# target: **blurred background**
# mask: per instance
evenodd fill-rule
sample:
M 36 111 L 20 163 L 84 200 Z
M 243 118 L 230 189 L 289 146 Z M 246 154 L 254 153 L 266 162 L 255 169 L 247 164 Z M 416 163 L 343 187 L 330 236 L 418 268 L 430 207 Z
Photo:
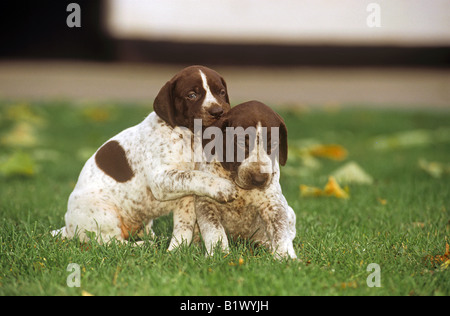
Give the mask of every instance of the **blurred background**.
M 232 103 L 253 99 L 280 106 L 359 106 L 450 109 L 450 1 L 446 0 L 369 0 L 116 0 L 59 0 L 17 1 L 3 0 L 0 5 L 0 98 L 99 100 L 152 103 L 161 86 L 183 67 L 193 64 L 202 64 L 218 70 L 227 80 Z M 67 8 L 70 3 L 77 3 L 80 8 L 80 27 L 68 27 L 67 20 L 74 21 L 73 12 Z

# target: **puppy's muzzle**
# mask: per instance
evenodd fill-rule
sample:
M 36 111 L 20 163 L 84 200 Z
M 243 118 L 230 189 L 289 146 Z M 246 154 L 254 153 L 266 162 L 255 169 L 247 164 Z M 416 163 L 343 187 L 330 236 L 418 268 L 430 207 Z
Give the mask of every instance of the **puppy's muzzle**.
M 207 111 L 210 115 L 217 119 L 221 117 L 223 115 L 224 111 L 223 107 L 220 105 L 212 105 Z
M 251 174 L 251 184 L 255 187 L 259 188 L 264 186 L 267 182 L 269 177 L 268 178 L 268 174 L 255 173 L 257 174 Z

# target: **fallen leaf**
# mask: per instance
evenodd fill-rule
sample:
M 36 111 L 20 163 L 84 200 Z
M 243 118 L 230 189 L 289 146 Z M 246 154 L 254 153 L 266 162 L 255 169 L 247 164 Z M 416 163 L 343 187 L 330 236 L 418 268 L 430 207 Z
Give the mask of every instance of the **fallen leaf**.
M 31 176 L 35 174 L 36 170 L 36 166 L 30 155 L 21 151 L 18 151 L 7 157 L 5 161 L 0 162 L 0 174 L 7 177 L 19 175 L 22 176 Z
M 349 198 L 349 197 L 348 193 L 341 188 L 334 177 L 330 175 L 328 182 L 324 188 L 324 192 L 326 196 L 334 196 L 338 198 L 342 198 L 345 199 Z
M 94 295 L 84 290 L 82 290 L 81 295 L 84 296 L 94 296 Z
M 444 262 L 440 265 L 441 269 L 447 269 L 450 265 L 450 247 L 448 243 L 446 243 L 446 251 L 443 256 L 440 256 L 440 260 Z
M 450 265 L 450 260 L 448 259 L 443 263 L 442 263 L 440 267 L 442 268 L 440 269 L 447 269 Z
M 19 103 L 11 106 L 7 108 L 6 115 L 6 119 L 16 122 L 26 122 L 32 125 L 37 126 L 41 126 L 45 125 L 45 120 L 41 116 L 37 115 L 33 109 L 29 104 L 25 103 Z
M 446 164 L 439 162 L 430 162 L 424 159 L 419 159 L 419 167 L 431 176 L 435 178 L 440 178 L 444 173 L 450 174 L 450 164 Z
M 441 269 L 447 269 L 450 265 L 450 247 L 448 243 L 446 243 L 446 249 L 444 255 L 429 256 L 425 256 L 424 259 L 427 263 L 429 261 L 433 266 L 439 265 Z
M 356 281 L 351 281 L 347 282 L 342 282 L 341 285 L 341 289 L 352 288 L 357 288 L 358 286 Z
M 333 144 L 329 144 L 327 145 L 317 145 L 310 148 L 309 152 L 312 156 L 317 157 L 326 158 L 340 161 L 346 159 L 346 158 L 348 154 L 347 150 L 343 147 L 339 145 Z
M 289 151 L 290 162 L 296 162 L 301 164 L 307 167 L 312 169 L 316 169 L 320 168 L 321 164 L 316 158 L 311 155 L 310 149 L 315 147 L 319 145 L 318 141 L 314 139 L 305 139 L 301 140 L 297 140 L 289 144 L 288 152 Z
M 311 187 L 306 185 L 301 184 L 300 187 L 300 192 L 302 197 L 318 197 L 323 195 L 323 191 L 319 188 L 315 187 Z
M 19 122 L 13 126 L 13 128 L 1 138 L 1 144 L 12 147 L 31 147 L 37 145 L 38 141 L 35 135 L 37 134 L 35 129 L 32 124 L 24 121 L 23 122 Z
M 373 184 L 373 178 L 367 173 L 354 161 L 351 161 L 334 171 L 331 175 L 335 177 L 335 179 L 341 183 L 350 184 L 350 183 L 355 184 L 366 184 L 370 185 Z
M 303 197 L 320 197 L 322 196 L 329 197 L 333 196 L 337 198 L 344 199 L 349 199 L 349 193 L 342 189 L 333 176 L 330 176 L 326 185 L 323 190 L 319 188 L 307 186 L 308 185 L 300 185 L 300 195 Z

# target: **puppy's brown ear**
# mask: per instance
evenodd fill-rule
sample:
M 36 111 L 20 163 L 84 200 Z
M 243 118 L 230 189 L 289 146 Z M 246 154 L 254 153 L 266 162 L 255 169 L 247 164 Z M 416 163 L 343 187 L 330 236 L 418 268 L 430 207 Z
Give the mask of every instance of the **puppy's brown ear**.
M 160 90 L 154 101 L 153 108 L 157 115 L 167 123 L 173 127 L 177 126 L 176 125 L 175 118 L 175 104 L 173 94 L 173 85 L 171 81 L 168 81 Z
M 229 127 L 229 118 L 225 115 L 223 116 L 215 122 L 214 121 L 213 125 L 219 127 L 222 131 L 225 136 L 226 128 Z
M 226 82 L 223 77 L 220 77 L 221 81 L 225 88 L 226 94 L 225 99 L 228 104 L 230 104 L 229 98 L 227 85 Z
M 282 122 L 279 129 L 280 144 L 279 145 L 279 163 L 283 166 L 286 164 L 288 156 L 288 147 L 287 132 L 287 128 L 283 120 L 280 122 Z
M 226 132 L 227 127 L 230 127 L 230 121 L 227 115 L 226 114 L 218 120 L 214 125 L 220 128 L 222 132 L 222 147 L 221 158 L 220 155 L 218 155 L 221 159 L 221 164 L 224 169 L 232 172 L 235 159 L 230 160 L 232 161 L 226 161 L 229 160 L 226 155 L 227 153 L 227 144 L 232 144 L 230 145 L 235 146 L 234 140 L 232 139 L 229 140 L 228 137 L 231 137 Z M 236 148 L 234 148 L 234 152 L 236 152 Z

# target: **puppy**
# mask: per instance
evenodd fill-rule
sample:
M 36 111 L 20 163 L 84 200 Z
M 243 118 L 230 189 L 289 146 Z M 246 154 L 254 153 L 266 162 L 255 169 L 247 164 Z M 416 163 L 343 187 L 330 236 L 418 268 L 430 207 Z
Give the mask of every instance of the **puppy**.
M 194 195 L 207 196 L 220 203 L 234 200 L 236 193 L 235 185 L 230 181 L 195 169 L 195 162 L 183 159 L 183 135 L 178 130 L 187 131 L 187 137 L 191 137 L 194 119 L 201 119 L 205 128 L 215 122 L 230 109 L 227 87 L 224 79 L 214 70 L 200 66 L 192 66 L 182 70 L 162 87 L 154 101 L 154 111 L 139 124 L 123 131 L 103 144 L 85 164 L 80 174 L 75 188 L 69 198 L 65 220 L 66 226 L 52 233 L 71 238 L 77 234 L 82 241 L 88 239 L 88 232 L 94 232 L 99 242 L 108 242 L 114 238 L 120 241 L 126 241 L 131 234 L 145 231 L 153 236 L 152 223 L 154 218 L 174 212 L 174 229 L 169 251 L 184 241 L 190 243 L 195 222 Z
M 241 237 L 250 239 L 267 246 L 274 252 L 276 258 L 286 257 L 297 258 L 293 246 L 293 240 L 296 234 L 295 222 L 296 218 L 294 211 L 288 204 L 283 194 L 279 183 L 280 171 L 278 163 L 285 165 L 287 158 L 287 130 L 283 119 L 269 107 L 257 101 L 250 101 L 234 107 L 213 125 L 221 130 L 222 135 L 216 135 L 212 141 L 205 141 L 204 147 L 205 155 L 211 158 L 209 163 L 203 163 L 199 165 L 200 170 L 232 181 L 238 186 L 238 195 L 236 199 L 225 204 L 221 204 L 208 197 L 200 196 L 195 198 L 195 205 L 198 225 L 208 253 L 212 255 L 215 247 L 218 243 L 223 251 L 228 251 L 228 243 L 227 234 L 233 238 Z

